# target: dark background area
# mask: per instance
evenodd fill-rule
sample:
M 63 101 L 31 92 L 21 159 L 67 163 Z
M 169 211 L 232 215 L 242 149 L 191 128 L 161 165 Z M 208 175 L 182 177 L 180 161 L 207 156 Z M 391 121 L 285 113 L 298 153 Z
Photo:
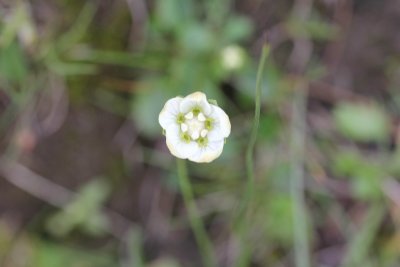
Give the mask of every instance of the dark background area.
M 291 191 L 291 183 L 296 177 L 296 168 L 304 169 L 304 186 L 307 226 L 312 266 L 325 267 L 376 266 L 399 267 L 400 243 L 400 154 L 398 148 L 399 136 L 400 94 L 400 2 L 396 0 L 296 0 L 292 1 L 250 0 L 245 1 L 143 0 L 94 1 L 0 0 L 0 267 L 64 267 L 143 266 L 156 267 L 203 266 L 187 217 L 178 185 L 175 158 L 169 154 L 157 118 L 165 102 L 171 97 L 202 91 L 217 101 L 230 117 L 233 129 L 221 157 L 209 164 L 188 163 L 190 177 L 199 209 L 221 266 L 234 266 L 244 246 L 252 253 L 244 266 L 299 266 L 295 259 L 293 233 L 299 218 L 294 218 L 295 200 Z M 245 242 L 239 238 L 233 224 L 237 209 L 244 197 L 247 177 L 244 156 L 250 133 L 253 114 L 257 66 L 264 41 L 272 47 L 263 77 L 261 120 L 255 155 L 256 189 L 254 193 L 254 208 Z M 293 152 L 293 140 L 301 136 L 300 155 Z

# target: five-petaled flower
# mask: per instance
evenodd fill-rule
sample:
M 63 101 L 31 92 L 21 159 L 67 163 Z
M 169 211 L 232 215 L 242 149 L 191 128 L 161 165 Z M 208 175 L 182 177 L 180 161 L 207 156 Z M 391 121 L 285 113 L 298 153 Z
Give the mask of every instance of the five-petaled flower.
M 196 92 L 184 97 L 176 97 L 168 100 L 159 115 L 159 122 L 165 132 L 167 146 L 171 153 L 175 156 L 182 159 L 188 159 L 195 162 L 202 163 L 210 162 L 219 157 L 222 152 L 225 140 L 229 135 L 231 130 L 231 126 L 229 118 L 225 112 L 219 107 L 208 102 L 205 94 L 201 92 Z

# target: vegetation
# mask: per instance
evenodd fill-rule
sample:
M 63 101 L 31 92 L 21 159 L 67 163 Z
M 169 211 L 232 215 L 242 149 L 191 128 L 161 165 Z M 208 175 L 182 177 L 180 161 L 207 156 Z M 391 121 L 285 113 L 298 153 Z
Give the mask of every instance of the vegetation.
M 400 261 L 400 161 L 398 124 L 400 114 L 398 25 L 400 11 L 395 0 L 370 1 L 252 0 L 244 1 L 222 0 L 145 0 L 92 1 L 0 0 L 0 267 L 195 267 L 199 266 L 346 267 L 361 266 L 397 267 Z M 230 117 L 232 129 L 221 156 L 211 163 L 201 164 L 176 159 L 169 153 L 157 118 L 166 100 L 179 95 L 186 95 L 201 90 L 211 99 L 215 99 Z

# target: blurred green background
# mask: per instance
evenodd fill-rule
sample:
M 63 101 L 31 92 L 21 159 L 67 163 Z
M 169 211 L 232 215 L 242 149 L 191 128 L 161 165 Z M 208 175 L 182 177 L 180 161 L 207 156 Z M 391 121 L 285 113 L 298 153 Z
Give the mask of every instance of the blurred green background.
M 0 267 L 198 267 L 203 265 L 187 216 L 178 185 L 175 158 L 169 154 L 157 117 L 165 102 L 172 97 L 202 90 L 229 114 L 233 130 L 220 158 L 209 164 L 187 164 L 197 203 L 221 267 L 235 266 L 244 248 L 250 252 L 242 266 L 301 267 L 295 256 L 294 229 L 304 223 L 309 244 L 309 255 L 304 254 L 314 267 L 393 267 L 400 266 L 400 94 L 400 37 L 399 33 L 400 3 L 396 0 L 235 0 L 92 0 L 88 1 L 54 0 L 0 0 Z M 257 68 L 262 46 L 266 41 L 272 48 L 262 78 L 261 121 L 254 158 L 256 186 L 252 196 L 252 209 L 243 220 L 248 229 L 243 240 L 234 225 L 247 181 L 244 156 L 252 125 Z

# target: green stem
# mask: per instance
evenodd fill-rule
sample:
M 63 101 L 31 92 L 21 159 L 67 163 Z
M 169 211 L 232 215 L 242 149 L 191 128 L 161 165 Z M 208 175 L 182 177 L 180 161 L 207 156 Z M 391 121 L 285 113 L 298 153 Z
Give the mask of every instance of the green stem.
M 264 44 L 260 61 L 258 68 L 256 84 L 255 108 L 254 112 L 254 116 L 252 129 L 248 145 L 246 152 L 246 169 L 248 178 L 247 189 L 247 199 L 249 200 L 253 196 L 254 190 L 255 179 L 254 172 L 254 163 L 253 159 L 254 149 L 258 133 L 260 117 L 261 107 L 261 98 L 262 88 L 261 84 L 262 80 L 262 76 L 266 60 L 269 53 L 269 46 L 265 45 Z
M 262 86 L 261 86 L 265 63 L 269 54 L 270 48 L 268 45 L 264 45 L 262 49 L 262 53 L 257 72 L 255 102 L 255 106 L 253 124 L 245 156 L 246 160 L 247 184 L 244 199 L 239 210 L 239 219 L 242 220 L 239 224 L 239 231 L 241 246 L 241 252 L 235 266 L 242 267 L 247 266 L 251 257 L 250 245 L 246 245 L 246 237 L 248 230 L 251 226 L 251 222 L 249 216 L 251 209 L 252 200 L 254 195 L 255 182 L 254 167 L 254 162 L 253 158 L 254 154 L 254 149 L 258 133 L 260 119 Z
M 350 243 L 345 257 L 341 266 L 343 267 L 362 266 L 368 261 L 368 254 L 369 252 L 380 225 L 384 217 L 385 213 L 385 208 L 383 204 L 379 203 L 374 203 L 370 209 L 367 214 L 363 224 L 358 232 L 356 232 Z
M 192 189 L 188 176 L 186 161 L 181 159 L 177 159 L 177 168 L 179 180 L 180 187 L 184 202 L 188 213 L 189 221 L 201 254 L 204 262 L 204 266 L 209 267 L 217 267 L 217 262 L 213 251 L 212 244 L 208 237 L 205 227 L 200 217 L 198 210 L 196 206 Z
M 291 155 L 291 176 L 291 193 L 293 208 L 293 221 L 295 260 L 297 267 L 310 267 L 309 243 L 308 238 L 307 215 L 304 192 L 304 157 L 305 147 L 306 125 L 306 108 L 307 94 L 306 92 L 307 86 L 303 81 L 298 81 L 293 101 L 292 110 L 292 114 L 291 145 L 290 149 Z

